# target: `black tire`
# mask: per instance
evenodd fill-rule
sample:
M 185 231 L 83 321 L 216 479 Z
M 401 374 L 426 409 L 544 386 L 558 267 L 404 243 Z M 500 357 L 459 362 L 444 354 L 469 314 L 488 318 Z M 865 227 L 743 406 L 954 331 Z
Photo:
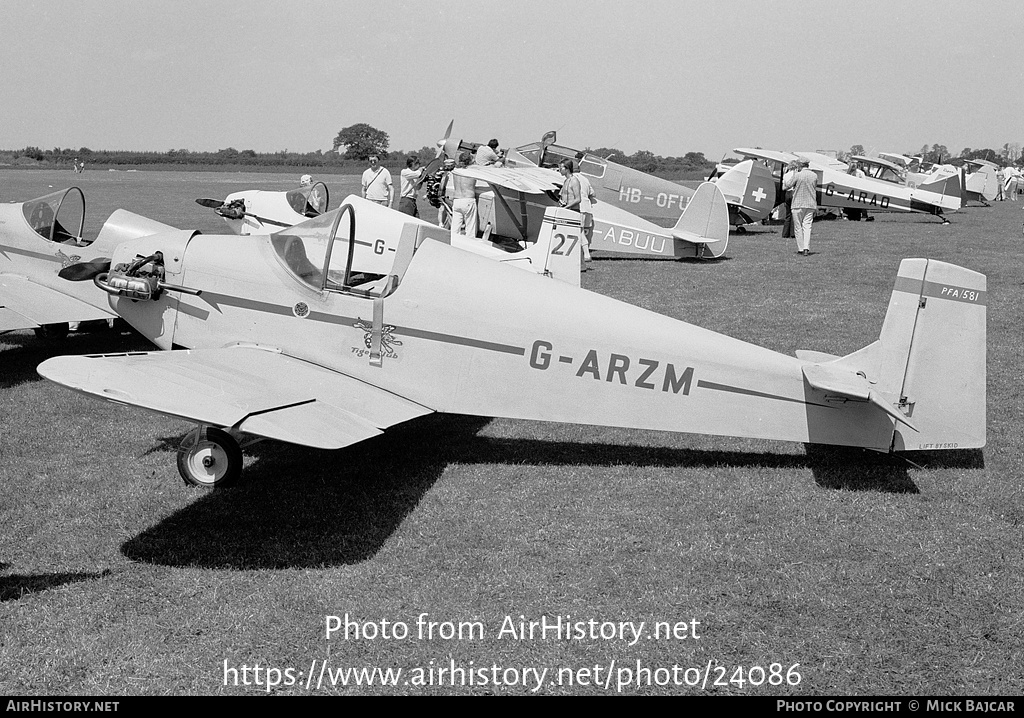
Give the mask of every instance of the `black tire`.
M 63 323 L 47 324 L 35 328 L 34 332 L 37 338 L 45 340 L 58 341 L 66 339 L 69 332 L 69 323 Z
M 186 434 L 177 451 L 177 467 L 182 478 L 186 484 L 206 488 L 224 488 L 234 485 L 241 476 L 242 464 L 242 453 L 237 441 L 228 432 L 212 427 L 199 426 Z

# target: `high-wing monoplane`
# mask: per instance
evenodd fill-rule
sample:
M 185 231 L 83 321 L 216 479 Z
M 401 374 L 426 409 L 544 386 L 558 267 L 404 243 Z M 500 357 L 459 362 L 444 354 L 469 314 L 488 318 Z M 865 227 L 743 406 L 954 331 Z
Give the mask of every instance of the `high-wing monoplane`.
M 178 449 L 178 469 L 187 483 L 222 487 L 238 479 L 242 470 L 240 440 L 259 436 L 328 450 L 352 445 L 431 411 L 864 447 L 880 451 L 982 447 L 985 442 L 985 276 L 938 260 L 908 259 L 901 263 L 879 340 L 843 358 L 813 351 L 787 356 L 560 282 L 522 271 L 449 246 L 450 233 L 406 217 L 386 273 L 375 278 L 362 271 L 353 241 L 383 208 L 350 196 L 340 208 L 271 235 L 213 236 L 176 230 L 124 242 L 114 252 L 111 270 L 95 278 L 114 310 L 165 352 L 53 357 L 39 366 L 41 376 L 89 395 L 195 422 Z M 565 210 L 547 208 L 543 219 L 562 233 Z
M 951 176 L 931 184 L 921 185 L 915 188 L 867 177 L 861 178 L 809 160 L 811 169 L 818 175 L 818 204 L 820 208 L 857 209 L 875 212 L 916 212 L 934 215 L 940 218 L 944 224 L 950 223 L 943 214 L 945 210 L 956 211 L 961 207 L 961 184 L 959 176 Z M 733 151 L 747 157 L 760 159 L 770 164 L 777 186 L 777 196 L 783 197 L 781 185 L 786 166 L 797 158 L 796 154 L 763 149 L 739 148 Z
M 24 202 L 0 205 L 0 331 L 32 328 L 39 336 L 56 337 L 68 334 L 69 323 L 112 318 L 118 316 L 110 308 L 105 296 L 89 282 L 72 282 L 63 280 L 58 274 L 71 266 L 106 265 L 116 245 L 126 240 L 171 229 L 166 225 L 123 210 L 118 210 L 109 217 L 94 240 L 84 238 L 85 198 L 81 188 L 72 187 Z
M 861 168 L 868 177 L 895 184 L 907 186 L 912 189 L 920 187 L 936 186 L 948 178 L 959 175 L 961 186 L 965 186 L 964 178 L 960 173 L 959 169 L 951 165 L 936 165 L 927 171 L 915 171 L 914 168 L 920 168 L 920 162 L 908 164 L 887 159 L 887 157 L 907 158 L 886 153 L 880 153 L 879 157 L 871 157 L 859 155 L 852 156 L 850 160 L 856 160 Z M 966 201 L 962 191 L 962 203 Z
M 555 133 L 549 131 L 541 141 L 527 144 L 507 152 L 503 162 L 507 168 L 554 167 L 563 159 L 575 160 L 578 172 L 588 177 L 599 204 L 617 207 L 658 226 L 667 227 L 677 222 L 695 190 L 668 180 L 613 162 L 593 154 L 554 144 Z M 715 179 L 727 202 L 729 224 L 742 231 L 743 226 L 765 219 L 775 205 L 774 183 L 766 168 L 754 162 L 740 162 Z M 454 159 L 460 150 L 474 148 L 477 144 L 446 137 L 437 143 L 445 155 Z
M 729 236 L 728 211 L 725 198 L 719 187 L 711 183 L 703 183 L 695 192 L 672 228 L 663 228 L 617 207 L 598 201 L 593 208 L 594 227 L 591 247 L 592 251 L 657 258 L 718 258 L 726 251 Z M 548 210 L 558 206 L 557 199 L 563 178 L 553 170 L 534 167 L 502 167 L 471 165 L 452 171 L 475 179 L 477 183 L 478 224 L 485 237 L 500 236 L 516 242 L 528 242 Z

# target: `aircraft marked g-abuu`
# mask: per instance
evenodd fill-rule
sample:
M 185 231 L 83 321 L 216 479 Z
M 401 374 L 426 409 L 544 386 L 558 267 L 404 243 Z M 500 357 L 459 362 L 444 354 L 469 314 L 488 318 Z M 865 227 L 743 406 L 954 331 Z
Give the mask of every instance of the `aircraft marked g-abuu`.
M 446 231 L 411 219 L 386 225 L 398 234 L 390 265 L 384 273 L 363 274 L 352 239 L 388 209 L 351 196 L 341 208 L 274 234 L 259 236 L 208 236 L 178 229 L 124 242 L 115 249 L 110 272 L 95 279 L 109 294 L 110 307 L 166 352 L 52 358 L 39 366 L 41 376 L 92 396 L 186 419 L 198 425 L 179 446 L 178 469 L 187 483 L 226 486 L 241 476 L 241 438 L 266 437 L 319 448 L 342 448 L 380 434 L 388 427 L 433 412 L 440 412 L 865 447 L 882 452 L 918 449 L 978 448 L 985 445 L 986 280 L 982 274 L 932 259 L 905 259 L 900 266 L 878 341 L 844 357 L 801 351 L 792 357 L 454 248 Z M 553 206 L 544 213 L 556 225 L 564 219 Z

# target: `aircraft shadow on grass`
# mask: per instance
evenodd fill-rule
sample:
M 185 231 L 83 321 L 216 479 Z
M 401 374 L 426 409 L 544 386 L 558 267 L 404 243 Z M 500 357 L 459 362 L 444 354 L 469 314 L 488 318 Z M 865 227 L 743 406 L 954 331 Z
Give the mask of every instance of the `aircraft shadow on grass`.
M 74 573 L 30 574 L 26 575 L 17 574 L 5 576 L 0 576 L 0 603 L 15 600 L 19 600 L 27 595 L 51 589 L 67 584 L 99 579 L 108 575 L 112 572 L 108 569 L 100 572 Z M 0 563 L 0 570 L 4 570 L 9 565 Z
M 71 333 L 65 339 L 41 340 L 30 331 L 11 332 L 0 334 L 0 344 L 8 345 L 7 349 L 0 349 L 0 359 L 4 368 L 0 373 L 0 389 L 5 389 L 28 382 L 39 382 L 44 381 L 36 370 L 39 364 L 50 358 L 70 354 L 105 354 L 153 350 L 153 345 L 134 330 L 116 328 L 92 332 Z
M 164 565 L 243 569 L 312 568 L 359 563 L 373 557 L 451 464 L 472 464 L 688 467 L 742 466 L 810 470 L 822 488 L 900 493 L 919 492 L 907 470 L 913 467 L 900 457 L 853 449 L 807 445 L 806 455 L 684 449 L 484 437 L 477 434 L 491 420 L 472 416 L 436 414 L 393 428 L 389 433 L 344 450 L 318 451 L 276 442 L 258 443 L 245 450 L 251 461 L 246 468 L 246 482 L 236 489 L 212 491 L 122 545 L 122 553 L 131 560 Z M 935 452 L 935 460 L 975 466 L 981 451 L 972 458 L 956 458 L 948 452 Z M 182 437 L 163 437 L 149 452 L 174 451 Z

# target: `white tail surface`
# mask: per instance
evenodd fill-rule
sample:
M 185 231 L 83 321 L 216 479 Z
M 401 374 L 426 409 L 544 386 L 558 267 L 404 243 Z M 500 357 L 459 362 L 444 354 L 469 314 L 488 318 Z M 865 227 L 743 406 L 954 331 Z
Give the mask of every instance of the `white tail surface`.
M 725 196 L 716 184 L 704 181 L 687 203 L 685 210 L 672 231 L 674 238 L 697 244 L 704 244 L 708 252 L 715 258 L 722 256 L 727 248 L 730 230 L 728 205 Z
M 545 211 L 540 232 L 536 243 L 519 253 L 534 266 L 543 267 L 543 273 L 553 278 L 579 287 L 582 257 L 582 244 L 584 240 L 579 213 L 557 207 L 548 207 Z
M 850 369 L 865 377 L 879 397 L 907 420 L 895 422 L 892 450 L 922 450 L 982 448 L 986 440 L 986 277 L 979 273 L 937 260 L 905 259 L 901 263 L 879 339 L 864 349 L 835 361 L 832 366 Z
M 956 173 L 935 182 L 920 184 L 916 189 L 941 195 L 941 200 L 936 203 L 945 209 L 958 210 L 962 207 L 963 188 L 960 173 Z M 917 199 L 921 195 L 912 194 Z

